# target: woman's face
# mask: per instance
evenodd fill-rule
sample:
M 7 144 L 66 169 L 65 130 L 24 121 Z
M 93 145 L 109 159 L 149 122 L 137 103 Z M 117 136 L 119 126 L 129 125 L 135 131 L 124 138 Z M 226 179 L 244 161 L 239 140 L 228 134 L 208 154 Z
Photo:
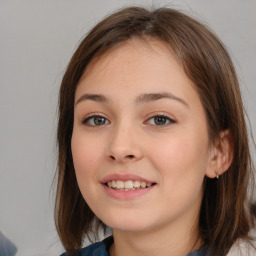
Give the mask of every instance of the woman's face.
M 134 39 L 110 51 L 100 58 L 93 61 L 79 82 L 75 95 L 74 122 L 72 141 L 72 152 L 77 181 L 82 194 L 87 203 L 95 214 L 107 225 L 115 229 L 127 231 L 136 231 L 151 230 L 167 227 L 171 225 L 191 225 L 197 218 L 202 198 L 202 186 L 203 180 L 209 166 L 209 140 L 207 130 L 206 116 L 198 95 L 191 82 L 185 74 L 181 66 L 169 49 L 161 42 L 152 40 L 147 43 L 138 39 Z

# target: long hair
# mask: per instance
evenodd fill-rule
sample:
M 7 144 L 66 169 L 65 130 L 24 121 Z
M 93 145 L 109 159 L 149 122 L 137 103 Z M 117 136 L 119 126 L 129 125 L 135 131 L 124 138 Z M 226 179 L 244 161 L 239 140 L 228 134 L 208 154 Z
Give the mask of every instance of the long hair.
M 221 42 L 212 31 L 192 18 L 176 10 L 166 8 L 162 8 L 151 11 L 137 7 L 130 7 L 118 11 L 104 19 L 93 28 L 82 41 L 73 56 L 67 68 L 62 81 L 59 96 L 59 114 L 57 140 L 59 153 L 58 162 L 58 179 L 55 209 L 55 221 L 58 233 L 66 251 L 71 252 L 82 247 L 83 238 L 98 234 L 99 227 L 106 227 L 92 212 L 80 193 L 76 179 L 71 152 L 71 139 L 73 126 L 74 98 L 76 87 L 79 80 L 90 62 L 96 57 L 132 38 L 136 37 L 146 40 L 153 38 L 157 39 L 170 46 L 180 62 L 186 74 L 193 83 L 199 95 L 207 117 L 208 131 L 211 142 L 218 138 L 219 133 L 224 130 L 229 129 L 232 138 L 233 152 L 233 161 L 228 171 L 223 174 L 219 180 L 207 178 L 204 181 L 204 193 L 199 220 L 199 231 L 204 243 L 212 254 L 221 256 L 225 255 L 238 238 L 249 240 L 249 230 L 254 225 L 250 201 L 248 194 L 248 187 L 252 187 L 253 167 L 249 149 L 245 115 L 238 82 L 235 70 L 229 55 Z

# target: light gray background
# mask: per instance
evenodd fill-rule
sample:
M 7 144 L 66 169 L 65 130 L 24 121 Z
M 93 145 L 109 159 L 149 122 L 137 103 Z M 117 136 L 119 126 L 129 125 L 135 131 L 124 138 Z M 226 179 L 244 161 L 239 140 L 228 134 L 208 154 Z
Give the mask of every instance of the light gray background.
M 50 188 L 56 165 L 55 139 L 57 95 L 61 79 L 66 66 L 79 41 L 89 28 L 107 14 L 120 7 L 135 4 L 160 7 L 166 4 L 188 12 L 210 26 L 219 36 L 227 46 L 233 58 L 240 80 L 246 108 L 250 117 L 254 135 L 256 127 L 256 117 L 255 113 L 256 105 L 256 14 L 256 0 L 214 0 L 160 1 L 91 0 L 77 1 L 21 0 L 17 1 L 7 0 L 0 0 L 0 132 L 0 230 L 7 236 L 15 242 L 18 247 L 18 256 L 57 255 L 62 251 L 55 229 L 53 221 L 53 194 Z

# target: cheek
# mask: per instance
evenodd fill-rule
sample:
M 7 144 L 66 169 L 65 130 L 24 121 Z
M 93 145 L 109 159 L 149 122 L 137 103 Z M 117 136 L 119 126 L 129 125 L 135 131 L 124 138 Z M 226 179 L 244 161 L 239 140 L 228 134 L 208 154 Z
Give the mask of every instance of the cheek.
M 203 138 L 199 139 L 191 135 L 194 134 L 184 133 L 187 135 L 179 136 L 177 134 L 169 139 L 165 140 L 164 143 L 153 143 L 154 147 L 151 146 L 151 152 L 153 153 L 151 159 L 154 159 L 154 164 L 163 176 L 166 181 L 174 183 L 180 182 L 183 183 L 187 180 L 193 179 L 193 175 L 196 178 L 203 177 L 205 173 L 207 164 L 207 141 Z
M 71 142 L 71 146 L 74 166 L 77 177 L 78 183 L 80 183 L 81 179 L 84 183 L 85 182 L 89 179 L 95 178 L 95 171 L 101 161 L 101 149 L 103 147 L 94 142 L 96 141 L 91 141 L 90 138 L 86 138 L 78 135 L 79 134 L 73 134 Z
M 162 199 L 167 204 L 172 201 L 172 207 L 179 209 L 186 209 L 190 207 L 195 207 L 192 205 L 198 205 L 201 199 L 202 193 L 202 187 L 207 164 L 206 147 L 205 143 L 199 143 L 190 137 L 181 136 L 165 141 L 164 145 L 154 147 L 154 157 L 150 158 L 154 160 L 154 165 L 159 172 L 160 181 L 163 186 L 160 186 L 161 190 Z

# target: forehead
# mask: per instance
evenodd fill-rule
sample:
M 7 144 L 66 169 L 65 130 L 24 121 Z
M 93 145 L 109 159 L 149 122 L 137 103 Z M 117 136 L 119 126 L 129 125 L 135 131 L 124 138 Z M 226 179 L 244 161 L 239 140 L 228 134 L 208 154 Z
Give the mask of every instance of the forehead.
M 193 84 L 186 74 L 180 62 L 170 46 L 160 40 L 152 38 L 142 39 L 136 37 L 113 48 L 101 55 L 94 58 L 89 64 L 79 82 L 76 90 L 75 97 L 76 102 L 84 93 L 95 94 L 104 94 L 109 100 L 112 97 L 124 97 L 123 105 L 129 98 L 133 100 L 144 94 L 172 94 L 186 102 L 193 101 L 200 101 Z
M 109 63 L 113 61 L 116 57 L 125 64 L 129 64 L 130 62 L 134 62 L 134 54 L 130 54 L 136 52 L 143 54 L 143 58 L 146 62 L 151 63 L 153 57 L 165 56 L 168 58 L 174 59 L 178 65 L 182 68 L 181 63 L 178 58 L 175 54 L 171 46 L 164 42 L 156 38 L 148 37 L 142 38 L 134 37 L 129 40 L 125 41 L 114 46 L 100 54 L 96 54 L 87 66 L 80 80 L 82 80 L 90 73 L 99 72 L 99 70 L 107 67 Z
M 96 95 L 104 95 L 104 98 L 111 102 L 111 98 L 122 102 L 123 105 L 128 104 L 132 101 L 134 102 L 142 95 L 156 94 L 173 95 L 175 98 L 187 103 L 186 105 L 201 105 L 201 101 L 193 83 L 186 75 L 182 66 L 170 47 L 161 41 L 153 39 L 149 40 L 145 40 L 134 38 L 110 50 L 98 57 L 94 58 L 85 71 L 78 84 L 75 95 L 75 103 L 85 94 Z
M 192 95 L 192 99 L 198 98 L 195 91 L 192 81 L 187 77 L 181 64 L 177 59 L 172 50 L 167 44 L 155 39 L 144 39 L 133 38 L 110 50 L 101 55 L 94 58 L 89 64 L 81 78 L 76 89 L 75 97 L 76 99 L 84 93 L 96 93 L 113 95 L 121 95 L 126 94 L 135 97 L 139 94 L 161 92 L 169 92 L 177 95 L 177 97 L 189 99 Z

